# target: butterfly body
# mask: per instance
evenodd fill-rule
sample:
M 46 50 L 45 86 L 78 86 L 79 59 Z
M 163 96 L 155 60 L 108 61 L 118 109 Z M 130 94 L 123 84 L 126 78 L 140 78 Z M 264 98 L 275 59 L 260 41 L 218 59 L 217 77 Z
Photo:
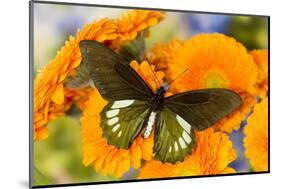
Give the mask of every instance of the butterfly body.
M 164 97 L 166 92 L 167 92 L 163 86 L 161 86 L 152 97 L 149 102 L 151 105 L 151 107 L 152 111 L 156 112 L 157 111 L 161 111 L 164 105 Z
M 234 92 L 227 89 L 220 89 L 216 88 L 195 90 L 177 94 L 167 97 L 165 95 L 169 88 L 169 84 L 165 83 L 154 93 L 151 89 L 126 60 L 106 46 L 98 42 L 89 40 L 80 41 L 80 48 L 83 60 L 87 67 L 96 87 L 102 96 L 108 103 L 100 113 L 102 133 L 108 144 L 127 150 L 138 135 L 147 138 L 154 132 L 154 159 L 164 162 L 176 163 L 178 161 L 183 161 L 186 156 L 191 153 L 195 143 L 194 129 L 200 131 L 209 127 L 233 111 L 241 105 L 242 101 L 239 95 Z
M 159 119 L 160 113 L 162 110 L 164 106 L 165 94 L 166 93 L 168 88 L 168 84 L 164 83 L 156 92 L 149 101 L 149 103 L 151 106 L 148 116 L 148 119 L 146 119 L 147 121 L 145 122 L 143 127 L 145 128 L 143 134 L 141 135 L 145 138 L 148 138 L 150 135 L 154 125 L 155 128 L 160 123 L 156 121 Z

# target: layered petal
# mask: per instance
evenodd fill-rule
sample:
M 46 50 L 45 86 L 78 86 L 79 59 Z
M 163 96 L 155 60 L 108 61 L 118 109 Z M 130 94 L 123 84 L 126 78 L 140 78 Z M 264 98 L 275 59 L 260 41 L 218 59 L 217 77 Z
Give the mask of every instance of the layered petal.
M 175 164 L 166 163 L 162 163 L 159 161 L 149 161 L 145 163 L 140 170 L 139 178 L 143 179 L 146 178 L 155 178 L 172 177 L 187 176 L 210 175 L 233 173 L 237 172 L 232 168 L 228 165 L 237 158 L 237 154 L 232 145 L 232 143 L 228 136 L 222 132 L 216 132 L 211 128 L 200 132 L 196 132 L 196 146 L 193 151 L 191 155 L 185 158 L 184 162 L 178 162 Z
M 244 129 L 245 139 L 244 137 L 245 155 L 249 160 L 250 164 L 255 171 L 268 171 L 268 99 L 266 96 L 261 102 L 256 105 L 252 114 L 248 119 L 247 124 Z
M 234 39 L 222 34 L 215 33 L 213 34 L 199 34 L 186 41 L 175 40 L 163 45 L 158 44 L 152 48 L 150 55 L 152 58 L 152 63 L 156 65 L 156 70 L 164 70 L 167 80 L 171 82 L 179 76 L 184 70 L 188 69 L 183 75 L 171 84 L 170 92 L 175 93 L 205 88 L 226 88 L 234 91 L 240 95 L 243 100 L 241 107 L 215 124 L 216 129 L 228 132 L 239 129 L 241 121 L 245 119 L 246 115 L 249 113 L 255 102 L 255 96 L 257 92 L 256 84 L 258 79 L 258 69 L 251 55 L 249 55 L 245 47 Z

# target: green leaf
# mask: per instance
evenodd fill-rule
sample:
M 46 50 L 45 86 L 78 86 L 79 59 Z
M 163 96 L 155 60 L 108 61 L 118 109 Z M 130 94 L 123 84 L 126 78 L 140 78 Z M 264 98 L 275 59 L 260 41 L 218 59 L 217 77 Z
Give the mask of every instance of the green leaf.
M 84 88 L 90 85 L 91 85 L 92 81 L 89 71 L 85 63 L 81 62 L 80 66 L 76 69 L 76 74 L 74 76 L 70 76 L 66 79 L 65 84 L 66 87 L 71 88 Z
M 136 60 L 136 61 L 140 62 L 144 59 L 145 45 L 145 39 L 144 39 L 146 31 L 144 31 L 139 34 L 135 40 L 128 42 L 130 43 L 125 44 L 120 48 L 119 53 L 122 57 L 130 63 L 132 60 Z

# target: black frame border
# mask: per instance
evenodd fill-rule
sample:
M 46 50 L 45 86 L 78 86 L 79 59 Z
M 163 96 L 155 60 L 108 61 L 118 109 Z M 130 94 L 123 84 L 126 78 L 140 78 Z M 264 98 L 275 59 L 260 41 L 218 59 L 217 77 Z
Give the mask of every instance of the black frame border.
M 33 117 L 34 111 L 33 107 L 34 105 L 34 86 L 33 82 L 34 62 L 34 3 L 33 1 L 29 1 L 29 183 L 29 188 L 33 188 L 34 178 L 34 129 L 33 121 L 34 119 L 34 115 Z
M 185 10 L 165 9 L 161 8 L 124 6 L 114 5 L 88 4 L 90 3 L 76 3 L 66 2 L 50 1 L 30 0 L 29 3 L 29 188 L 51 188 L 56 187 L 79 186 L 88 185 L 111 184 L 139 182 L 151 181 L 172 180 L 180 179 L 203 178 L 219 177 L 230 176 L 253 175 L 270 173 L 270 112 L 270 61 L 270 16 L 268 15 L 249 14 L 237 13 L 216 12 Z M 110 181 L 86 182 L 76 183 L 63 184 L 43 185 L 38 185 L 34 186 L 33 183 L 34 178 L 33 177 L 34 168 L 33 145 L 34 141 L 33 140 L 33 104 L 34 96 L 33 98 L 34 88 L 33 80 L 34 52 L 34 4 L 51 4 L 62 5 L 94 7 L 107 8 L 132 9 L 155 10 L 173 12 L 191 13 L 204 14 L 227 15 L 236 16 L 249 16 L 264 17 L 268 19 L 268 102 L 269 100 L 268 107 L 268 171 L 253 172 L 231 173 L 227 174 L 209 175 L 190 176 L 174 177 L 161 178 L 143 179 L 126 180 Z

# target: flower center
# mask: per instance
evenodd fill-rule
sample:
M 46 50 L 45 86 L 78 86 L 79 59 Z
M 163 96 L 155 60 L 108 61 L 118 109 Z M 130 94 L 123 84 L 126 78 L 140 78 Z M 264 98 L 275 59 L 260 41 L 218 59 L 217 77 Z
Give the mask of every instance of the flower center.
M 228 78 L 224 72 L 220 70 L 209 70 L 211 71 L 207 72 L 203 78 L 203 86 L 206 88 L 227 88 L 229 86 L 229 82 Z

